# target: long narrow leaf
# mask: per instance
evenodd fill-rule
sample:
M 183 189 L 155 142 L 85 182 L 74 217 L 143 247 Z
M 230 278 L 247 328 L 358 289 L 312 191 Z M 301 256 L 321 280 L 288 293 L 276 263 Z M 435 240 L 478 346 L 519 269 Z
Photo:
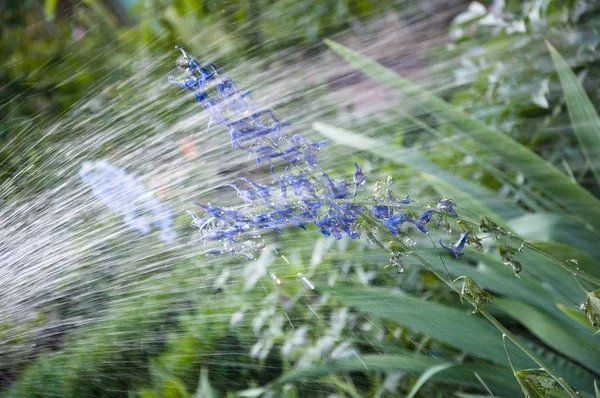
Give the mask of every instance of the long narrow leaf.
M 575 334 L 572 329 L 563 323 L 558 321 L 538 310 L 525 304 L 510 300 L 502 299 L 496 299 L 493 304 L 520 322 L 535 335 L 541 340 L 565 356 L 573 358 L 597 372 L 600 371 L 600 346 L 598 343 L 599 337 L 595 336 L 591 333 L 585 334 Z
M 551 55 L 561 83 L 564 93 L 570 118 L 575 132 L 588 163 L 597 180 L 600 182 L 600 118 L 581 84 L 567 63 L 564 59 L 549 42 L 546 42 Z
M 373 138 L 351 132 L 347 130 L 322 123 L 314 123 L 312 128 L 327 138 L 339 144 L 366 151 L 397 164 L 407 165 L 433 178 L 442 179 L 448 184 L 454 186 L 456 190 L 460 190 L 470 197 L 469 204 L 477 203 L 477 209 L 489 209 L 489 212 L 476 215 L 486 214 L 497 222 L 502 223 L 502 219 L 512 218 L 520 213 L 516 206 L 504 200 L 499 200 L 497 194 L 485 188 L 464 180 L 449 173 L 419 154 L 417 150 L 394 146 Z
M 527 148 L 506 135 L 502 134 L 458 108 L 451 105 L 426 90 L 419 87 L 378 63 L 337 43 L 327 40 L 326 42 L 329 47 L 363 72 L 375 80 L 398 91 L 403 96 L 426 108 L 442 121 L 449 123 L 459 131 L 469 136 L 490 153 L 503 158 L 507 164 L 517 169 L 548 196 L 565 207 L 568 212 L 581 219 L 600 224 L 600 201 L 580 186 L 574 183 L 564 174 L 555 167 Z
M 327 287 L 321 289 L 343 303 L 351 306 L 372 317 L 385 319 L 396 322 L 408 328 L 430 336 L 436 340 L 466 352 L 478 358 L 485 359 L 497 364 L 506 366 L 507 362 L 501 335 L 490 323 L 476 315 L 469 315 L 470 309 L 458 309 L 404 294 L 393 293 L 385 289 L 345 287 L 337 285 L 333 287 Z M 592 380 L 587 372 L 581 371 L 560 374 L 570 383 L 579 389 L 591 390 Z M 510 355 L 514 365 L 519 369 L 525 369 L 535 367 L 535 363 L 522 352 L 514 348 L 510 348 Z M 561 372 L 562 366 L 555 366 L 556 371 Z
M 353 357 L 340 360 L 316 364 L 305 369 L 295 370 L 284 375 L 273 384 L 277 386 L 296 381 L 305 380 L 336 373 L 365 372 L 386 372 L 403 371 L 409 374 L 417 375 L 441 363 L 435 358 L 414 354 L 412 355 L 363 355 L 359 358 Z M 481 384 L 475 375 L 476 372 L 494 392 L 507 394 L 511 396 L 518 396 L 520 389 L 509 370 L 501 367 L 478 362 L 466 365 L 459 365 L 437 372 L 431 379 L 450 384 L 481 388 Z
M 455 365 L 451 363 L 444 363 L 442 364 L 436 365 L 428 369 L 419 377 L 417 381 L 412 388 L 406 398 L 413 398 L 424 384 L 438 373 L 447 369 Z

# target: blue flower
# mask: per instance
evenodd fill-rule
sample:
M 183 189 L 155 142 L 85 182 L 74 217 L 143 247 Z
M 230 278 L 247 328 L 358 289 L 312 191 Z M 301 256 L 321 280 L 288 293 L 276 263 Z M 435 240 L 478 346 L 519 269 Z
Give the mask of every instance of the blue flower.
M 346 180 L 342 180 L 332 179 L 322 170 L 323 179 L 324 177 L 324 182 L 328 190 L 324 196 L 335 199 L 342 199 L 348 197 L 348 192 L 347 188 L 350 184 Z
M 297 163 L 299 160 L 301 155 L 300 146 L 295 144 L 291 142 L 288 142 L 288 148 L 280 154 L 284 159 L 285 160 L 293 166 L 296 167 Z
M 426 210 L 419 218 L 419 222 L 424 225 L 425 224 L 427 224 L 431 222 L 431 215 L 438 212 L 435 210 Z
M 452 214 L 453 216 L 457 216 L 457 214 L 454 209 L 455 206 L 456 208 L 456 203 L 450 199 L 446 199 L 446 197 L 443 197 L 437 204 L 436 208 L 439 210 L 445 210 Z
M 235 189 L 240 197 L 244 202 L 248 204 L 252 204 L 256 198 L 256 191 L 252 189 L 241 189 L 236 186 L 231 184 L 227 184 L 227 186 L 229 186 Z
M 441 239 L 439 239 L 439 243 L 441 246 L 452 254 L 452 256 L 458 259 L 464 255 L 465 254 L 461 252 L 470 234 L 470 232 L 464 232 L 463 235 L 462 233 L 453 247 L 449 247 L 444 245 Z
M 387 218 L 391 217 L 393 214 L 393 210 L 392 208 L 388 206 L 378 205 L 373 205 L 372 208 L 372 212 L 376 218 L 381 218 L 379 219 Z
M 420 231 L 424 233 L 428 233 L 428 231 L 422 223 L 418 220 L 412 219 L 408 217 L 405 216 L 405 220 L 410 223 L 411 223 L 417 227 Z
M 251 151 L 253 152 L 258 166 L 260 166 L 263 161 L 270 162 L 272 157 L 278 156 L 278 153 L 276 149 L 268 145 L 260 145 L 252 148 Z
M 278 177 L 275 174 L 273 165 L 271 167 L 271 173 L 275 178 L 274 182 L 278 182 L 280 187 L 281 195 L 283 199 L 287 198 L 287 187 L 291 187 L 294 191 L 294 195 L 301 198 L 308 197 L 315 197 L 315 188 L 313 183 L 308 178 L 307 174 L 303 173 L 291 174 L 289 168 L 286 168 L 286 174 Z
M 304 160 L 307 165 L 312 168 L 315 168 L 317 163 L 317 154 L 321 148 L 325 146 L 329 141 L 327 140 L 322 141 L 315 143 L 312 142 L 300 134 L 295 134 L 292 140 L 299 145 L 304 142 L 306 146 L 304 152 Z
M 241 180 L 242 180 L 249 183 L 255 187 L 256 188 L 256 192 L 263 200 L 268 202 L 271 198 L 273 188 L 270 187 L 265 185 L 258 184 L 255 182 L 247 178 L 241 178 Z
M 193 212 L 189 210 L 186 212 L 192 216 L 193 222 L 192 220 L 193 225 L 198 226 L 196 227 L 202 228 L 206 224 L 208 220 L 204 218 L 200 218 Z
M 394 235 L 398 235 L 399 229 L 399 227 L 404 223 L 405 219 L 404 215 L 401 215 L 397 216 L 392 216 L 383 220 L 382 222 L 387 229 Z
M 353 176 L 353 179 L 355 186 L 353 197 L 356 196 L 356 195 L 360 186 L 362 188 L 365 183 L 367 179 L 366 175 L 363 171 L 358 165 L 357 162 L 354 162 L 354 167 L 355 165 L 356 170 Z
M 212 217 L 219 219 L 224 215 L 224 213 L 223 209 L 212 205 L 209 203 L 205 205 L 201 203 L 196 201 L 192 201 L 191 203 L 196 205 L 202 208 L 208 212 Z

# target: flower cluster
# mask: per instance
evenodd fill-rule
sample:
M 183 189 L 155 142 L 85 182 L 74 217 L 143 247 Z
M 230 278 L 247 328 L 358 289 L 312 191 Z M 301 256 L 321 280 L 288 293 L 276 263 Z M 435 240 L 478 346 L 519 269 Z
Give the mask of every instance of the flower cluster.
M 435 214 L 439 228 L 446 212 L 456 217 L 455 203 L 451 200 L 444 198 L 437 203 L 434 209 L 429 209 L 417 216 L 398 209 L 400 205 L 409 205 L 413 202 L 407 195 L 405 199 L 398 199 L 391 191 L 391 178 L 385 183 L 377 183 L 372 199 L 375 203 L 370 209 L 355 199 L 359 191 L 363 188 L 368 178 L 358 164 L 354 163 L 355 171 L 351 180 L 333 178 L 321 169 L 319 174 L 310 170 L 316 168 L 318 163 L 317 153 L 328 141 L 313 143 L 304 136 L 286 132 L 289 125 L 276 119 L 271 111 L 255 111 L 247 91 L 239 90 L 231 78 L 220 72 L 212 63 L 204 67 L 178 46 L 183 55 L 177 60 L 177 65 L 185 70 L 188 75 L 179 80 L 169 75 L 170 81 L 193 92 L 197 101 L 210 112 L 210 120 L 228 128 L 231 135 L 232 149 L 238 148 L 253 153 L 258 165 L 280 158 L 288 163 L 281 174 L 273 165 L 269 168 L 274 180 L 269 186 L 244 178 L 231 186 L 246 206 L 228 208 L 215 206 L 209 203 L 192 202 L 208 215 L 204 219 L 191 212 L 193 223 L 201 229 L 203 241 L 224 241 L 225 250 L 210 250 L 215 254 L 226 252 L 252 257 L 251 251 L 261 246 L 250 242 L 252 237 L 259 238 L 262 231 L 280 232 L 287 227 L 305 228 L 312 223 L 325 235 L 340 239 L 345 235 L 353 239 L 360 238 L 362 226 L 359 218 L 364 214 L 374 219 L 393 235 L 398 235 L 404 223 L 412 224 L 421 232 L 428 233 L 427 227 Z M 461 251 L 467 241 L 467 233 L 452 247 L 442 246 L 457 258 L 462 255 Z M 308 168 L 298 163 L 301 158 Z
M 182 54 L 177 61 L 176 65 L 186 71 L 186 76 L 180 79 L 169 75 L 169 81 L 176 85 L 194 92 L 195 98 L 210 115 L 209 126 L 213 123 L 225 126 L 230 131 L 232 149 L 238 148 L 253 154 L 258 165 L 281 157 L 295 168 L 301 158 L 311 168 L 316 167 L 318 152 L 328 141 L 312 142 L 300 134 L 289 135 L 286 131 L 288 124 L 280 122 L 270 110 L 257 110 L 255 105 L 251 100 L 248 91 L 239 90 L 233 80 L 227 75 L 222 73 L 212 63 L 204 66 L 194 59 L 182 48 L 178 47 Z
M 173 219 L 170 209 L 151 193 L 147 191 L 144 185 L 128 174 L 124 170 L 111 165 L 106 158 L 94 161 L 84 161 L 79 172 L 82 181 L 91 188 L 94 196 L 108 208 L 123 217 L 123 221 L 130 227 L 144 234 L 150 233 L 152 224 L 161 230 L 159 238 L 168 243 L 173 242 L 177 235 L 172 229 Z

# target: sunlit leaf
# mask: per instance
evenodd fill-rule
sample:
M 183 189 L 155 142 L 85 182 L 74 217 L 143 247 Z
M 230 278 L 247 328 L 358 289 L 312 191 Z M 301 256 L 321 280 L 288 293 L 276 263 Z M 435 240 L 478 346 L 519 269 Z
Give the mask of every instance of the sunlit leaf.
M 544 369 L 526 369 L 526 370 L 515 371 L 515 375 L 522 389 L 525 398 L 547 398 L 550 391 L 561 389 L 560 385 L 551 377 L 548 374 Z
M 46 17 L 46 19 L 51 20 L 55 19 L 56 7 L 57 9 L 58 0 L 45 0 L 44 3 L 44 13 Z

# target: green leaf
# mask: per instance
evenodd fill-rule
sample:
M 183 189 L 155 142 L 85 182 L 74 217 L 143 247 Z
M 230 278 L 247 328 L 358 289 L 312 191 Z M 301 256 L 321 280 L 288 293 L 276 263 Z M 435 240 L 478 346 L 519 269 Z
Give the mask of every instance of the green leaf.
M 597 380 L 594 380 L 594 389 L 596 398 L 600 398 L 600 388 L 598 387 Z
M 279 386 L 288 383 L 338 373 L 363 372 L 385 372 L 402 371 L 415 375 L 425 372 L 435 366 L 440 364 L 439 360 L 427 356 L 412 354 L 410 355 L 361 355 L 360 358 L 352 357 L 340 360 L 320 363 L 304 369 L 295 370 L 285 374 L 275 382 L 273 386 Z M 505 368 L 480 362 L 467 364 L 459 365 L 436 372 L 430 379 L 450 384 L 461 385 L 477 388 L 482 388 L 481 382 L 477 379 L 476 372 L 492 391 L 505 393 L 515 397 L 520 390 L 510 371 Z
M 526 369 L 524 370 L 516 371 L 515 375 L 522 389 L 525 398 L 548 398 L 548 393 L 552 390 L 560 390 L 561 388 L 557 381 L 550 377 L 546 371 L 542 369 Z
M 184 384 L 179 380 L 175 378 L 170 378 L 165 381 L 162 391 L 161 397 L 166 398 L 188 398 L 189 396 L 186 389 Z
M 557 259 L 562 260 L 570 269 L 569 271 L 562 268 L 540 254 L 525 250 L 519 255 L 524 264 L 530 264 L 531 272 L 535 274 L 539 279 L 552 286 L 558 292 L 564 296 L 569 301 L 583 293 L 581 288 L 582 284 L 585 288 L 594 288 L 595 285 L 586 281 L 581 279 L 581 275 L 587 274 L 587 275 L 595 278 L 599 278 L 600 269 L 597 261 L 584 253 L 567 245 L 553 242 L 546 242 L 530 241 L 529 243 L 541 251 L 550 255 Z M 580 276 L 577 281 L 575 278 L 578 275 Z
M 345 304 L 353 307 L 373 317 L 389 320 L 413 330 L 427 335 L 438 341 L 468 353 L 475 357 L 488 360 L 494 363 L 507 366 L 507 361 L 500 333 L 489 323 L 479 316 L 470 314 L 471 306 L 460 309 L 428 301 L 405 294 L 395 293 L 385 289 L 347 287 L 338 285 L 333 287 L 323 287 L 318 290 L 329 293 L 333 297 Z M 553 368 L 570 383 L 580 389 L 590 389 L 592 381 L 589 374 L 578 366 L 562 361 L 553 363 Z M 510 355 L 513 362 L 518 368 L 530 368 L 534 366 L 534 362 L 520 350 L 510 347 Z
M 215 396 L 212 388 L 209 382 L 208 374 L 208 370 L 205 368 L 201 368 L 199 384 L 194 396 L 196 398 L 214 398 Z
M 597 180 L 600 182 L 600 119 L 593 105 L 581 84 L 565 60 L 548 41 L 546 43 L 550 52 L 564 92 L 570 118 L 575 132 L 588 163 Z
M 578 220 L 566 218 L 563 214 L 545 213 L 538 213 L 534 214 L 529 214 L 510 220 L 509 225 L 514 232 L 524 239 L 534 241 L 557 242 L 572 246 L 593 256 L 600 257 L 600 247 L 597 243 L 600 239 L 600 235 L 594 230 L 594 226 L 583 223 Z M 600 277 L 600 268 L 595 267 L 597 270 L 595 274 Z
M 448 123 L 458 130 L 471 138 L 491 154 L 502 157 L 507 164 L 517 169 L 549 197 L 564 206 L 566 210 L 578 218 L 592 222 L 600 223 L 600 201 L 590 193 L 578 185 L 574 183 L 564 174 L 551 164 L 527 148 L 506 135 L 500 133 L 460 109 L 449 104 L 426 90 L 420 88 L 389 69 L 366 57 L 330 40 L 326 40 L 326 44 L 334 51 L 372 78 L 382 84 L 392 88 L 408 99 L 432 112 L 438 119 Z
M 256 398 L 261 396 L 266 392 L 266 388 L 251 388 L 253 389 L 249 389 L 241 391 L 236 392 L 235 395 L 236 397 L 245 398 Z
M 455 366 L 453 363 L 446 363 L 442 364 L 436 365 L 428 369 L 419 377 L 417 381 L 412 388 L 406 398 L 413 398 L 418 392 L 423 385 L 436 374 L 449 368 Z
M 598 332 L 595 328 L 591 326 L 589 320 L 584 312 L 577 308 L 572 308 L 561 304 L 557 304 L 557 308 L 559 308 L 564 314 L 568 316 L 575 321 L 585 327 L 592 333 Z
M 542 341 L 557 351 L 566 356 L 574 359 L 592 369 L 600 370 L 600 345 L 598 345 L 597 340 L 592 334 L 586 333 L 579 333 L 568 325 L 553 318 L 539 310 L 525 304 L 510 300 L 502 299 L 496 299 L 493 304 L 525 326 L 528 330 Z
M 470 394 L 456 392 L 455 395 L 460 398 L 489 398 L 492 396 L 488 395 Z M 493 396 L 496 398 L 501 398 L 503 397 Z
M 44 5 L 44 13 L 47 20 L 54 20 L 57 6 L 58 0 L 45 0 Z
M 479 358 L 488 360 L 501 365 L 508 365 L 500 332 L 483 318 L 479 316 L 470 314 L 471 308 L 458 309 L 404 294 L 400 294 L 384 289 L 336 286 L 322 289 L 343 303 L 354 307 L 370 316 L 393 321 L 408 328 L 425 334 L 439 341 L 468 353 Z M 510 353 L 514 363 L 518 363 L 520 368 L 532 367 L 534 363 L 521 351 L 516 350 Z
M 452 196 L 455 200 L 464 199 L 467 203 L 460 203 L 461 207 L 472 206 L 477 211 L 487 209 L 489 215 L 497 214 L 496 219 L 509 218 L 522 214 L 514 204 L 499 199 L 497 194 L 485 188 L 464 180 L 449 173 L 434 163 L 424 157 L 414 148 L 401 148 L 382 141 L 323 123 L 313 123 L 313 129 L 332 141 L 355 149 L 367 151 L 381 158 L 400 164 L 406 165 L 421 172 L 430 181 L 445 180 L 445 187 L 452 186 Z M 450 196 L 450 192 L 444 195 Z
M 585 308 L 586 308 L 586 314 L 592 326 L 596 327 L 600 327 L 600 289 L 591 292 L 587 293 Z

